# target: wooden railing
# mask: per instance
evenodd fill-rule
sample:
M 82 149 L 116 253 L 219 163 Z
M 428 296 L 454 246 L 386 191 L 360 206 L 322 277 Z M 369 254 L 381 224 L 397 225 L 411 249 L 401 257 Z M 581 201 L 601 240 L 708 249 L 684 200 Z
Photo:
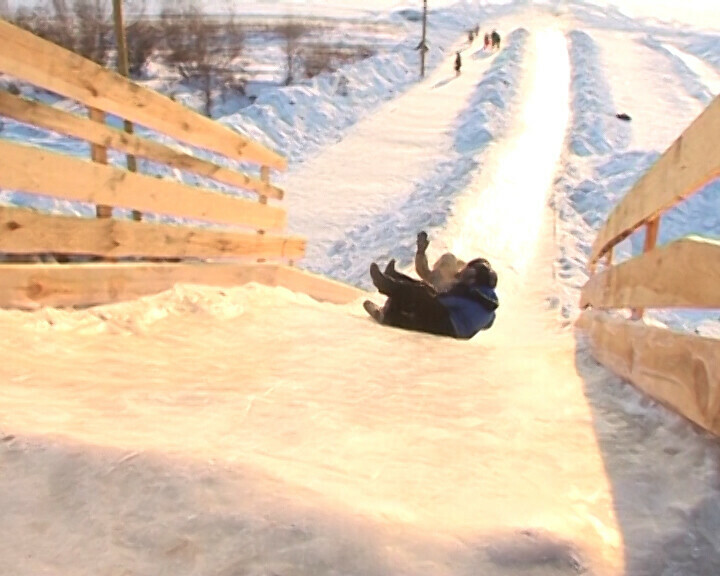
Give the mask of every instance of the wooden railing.
M 284 170 L 288 164 L 281 155 L 206 117 L 192 111 L 162 95 L 142 87 L 115 73 L 0 19 L 0 72 L 85 105 L 86 117 L 0 90 L 0 116 L 89 142 L 89 158 L 85 159 L 34 146 L 0 139 L 0 188 L 96 205 L 96 218 L 51 215 L 30 207 L 0 206 L 0 251 L 6 261 L 24 261 L 31 254 L 54 253 L 76 261 L 81 256 L 110 263 L 129 256 L 133 260 L 221 260 L 225 262 L 280 260 L 296 261 L 305 254 L 305 239 L 277 235 L 286 225 L 286 211 L 268 201 L 282 200 L 284 191 L 270 182 L 271 169 Z M 134 171 L 108 164 L 108 148 L 135 158 L 141 158 L 256 194 L 259 201 Z M 108 115 L 117 116 L 128 126 L 144 127 L 143 134 L 157 133 L 224 157 L 215 163 L 155 140 L 110 126 L 104 121 Z M 148 213 L 205 222 L 210 225 L 187 226 L 141 221 Z M 24 282 L 29 272 L 2 264 L 3 286 L 16 293 L 20 286 L 12 283 L 13 273 Z M 233 162 L 258 165 L 258 175 L 247 174 L 230 167 Z M 45 273 L 44 293 L 51 293 L 53 281 L 47 274 L 67 274 L 59 270 Z M 132 210 L 133 218 L 121 219 L 112 216 L 115 208 Z M 9 302 L 0 294 L 0 306 Z
M 720 308 L 720 241 L 693 236 L 677 239 L 663 246 L 655 246 L 663 213 L 692 195 L 720 176 L 720 97 L 717 97 L 685 131 L 625 196 L 612 212 L 594 242 L 589 260 L 590 278 L 582 291 L 580 305 L 586 309 L 578 322 L 589 330 L 594 353 L 599 360 L 655 397 L 705 428 L 720 436 L 720 340 L 666 330 L 637 322 L 646 308 L 687 308 L 710 309 Z M 646 227 L 644 250 L 640 256 L 612 265 L 613 248 L 642 226 Z M 601 310 L 627 308 L 632 310 L 631 320 L 625 320 L 604 314 Z M 596 267 L 604 255 L 605 268 L 596 274 Z

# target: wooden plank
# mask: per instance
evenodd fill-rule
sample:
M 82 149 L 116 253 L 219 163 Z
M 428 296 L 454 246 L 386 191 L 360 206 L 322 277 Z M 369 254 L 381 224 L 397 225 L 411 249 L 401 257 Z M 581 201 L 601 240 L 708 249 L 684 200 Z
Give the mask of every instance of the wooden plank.
M 645 254 L 655 248 L 659 231 L 660 216 L 659 216 L 647 222 L 646 227 L 643 251 Z M 644 307 L 639 307 L 632 310 L 632 318 L 637 320 L 643 317 L 644 313 Z
M 720 308 L 720 241 L 691 236 L 657 248 L 592 276 L 581 291 L 580 307 L 610 308 Z
M 356 287 L 293 267 L 280 265 L 277 273 L 276 284 L 297 292 L 304 293 L 317 300 L 337 304 L 347 304 L 368 296 L 368 293 Z
M 45 306 L 51 307 L 88 306 L 130 300 L 168 290 L 178 283 L 230 287 L 256 282 L 269 286 L 283 286 L 293 290 L 303 292 L 320 301 L 347 303 L 366 295 L 361 290 L 293 268 L 273 264 L 239 263 L 89 263 L 85 264 L 0 264 L 0 308 L 36 309 Z
M 302 257 L 305 250 L 305 239 L 211 230 L 181 226 L 120 220 L 79 218 L 44 214 L 26 209 L 0 206 L 0 252 L 20 254 L 54 253 L 67 254 L 88 254 L 117 258 L 131 256 L 179 258 L 231 258 L 260 256 L 285 259 Z
M 0 90 L 0 114 L 22 122 L 120 151 L 130 155 L 135 155 L 182 170 L 188 171 L 233 186 L 253 191 L 261 195 L 281 200 L 284 194 L 281 189 L 245 174 L 228 169 L 190 155 L 179 152 L 165 145 L 105 125 L 90 121 L 80 116 L 36 102 L 30 101 Z
M 578 322 L 588 334 L 591 350 L 596 359 L 621 377 L 628 380 L 652 397 L 714 434 L 720 435 L 720 340 L 671 331 L 666 329 L 613 317 L 600 311 L 585 310 Z
M 223 125 L 192 111 L 160 94 L 142 87 L 116 73 L 0 19 L 0 71 L 78 101 L 90 107 L 97 108 L 165 134 L 186 143 L 213 151 L 233 159 L 267 165 L 277 169 L 284 169 L 288 166 L 285 158 Z
M 0 308 L 36 309 L 43 306 L 56 307 L 89 306 L 130 300 L 172 289 L 177 283 L 229 287 L 242 285 L 252 281 L 274 286 L 277 268 L 274 264 L 259 265 L 254 263 L 91 263 L 81 264 L 0 264 Z
M 155 178 L 85 161 L 62 154 L 0 140 L 0 187 L 95 204 L 104 204 L 120 207 L 226 224 L 277 230 L 285 227 L 286 215 L 282 209 L 199 188 L 191 187 L 175 181 Z
M 599 232 L 592 248 L 589 263 L 594 264 L 609 248 L 628 236 L 638 228 L 699 190 L 706 184 L 720 176 L 720 95 L 693 122 L 625 196 L 610 214 L 604 226 Z

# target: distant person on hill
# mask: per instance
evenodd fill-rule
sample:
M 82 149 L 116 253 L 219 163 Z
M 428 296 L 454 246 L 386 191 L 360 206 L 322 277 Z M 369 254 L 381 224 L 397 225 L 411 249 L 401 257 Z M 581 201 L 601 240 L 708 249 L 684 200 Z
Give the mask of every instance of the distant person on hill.
M 456 76 L 459 76 L 460 74 L 462 63 L 460 52 L 458 52 L 460 51 L 456 52 L 456 57 L 454 65 L 454 68 L 456 72 Z
M 370 265 L 370 273 L 373 283 L 383 295 L 389 296 L 386 304 L 382 310 L 367 300 L 365 308 L 375 320 L 382 324 L 408 330 L 417 331 L 460 339 L 470 339 L 479 331 L 489 329 L 493 324 L 499 303 L 495 290 L 497 283 L 497 275 L 487 260 L 480 258 L 470 261 L 456 276 L 456 280 L 453 286 L 444 292 L 439 292 L 428 284 L 405 277 L 395 277 L 382 272 L 375 262 Z
M 487 32 L 484 36 L 484 45 L 483 47 L 486 51 L 487 50 L 491 47 L 491 43 L 490 34 L 488 33 Z
M 491 35 L 492 45 L 492 49 L 497 48 L 499 51 L 501 42 L 501 38 L 499 34 L 496 30 L 493 30 Z
M 472 30 L 470 30 L 468 34 L 468 38 L 469 44 L 472 44 L 474 40 L 474 31 Z
M 479 37 L 480 30 L 480 26 L 478 25 L 476 25 L 474 29 L 474 31 L 475 37 Z

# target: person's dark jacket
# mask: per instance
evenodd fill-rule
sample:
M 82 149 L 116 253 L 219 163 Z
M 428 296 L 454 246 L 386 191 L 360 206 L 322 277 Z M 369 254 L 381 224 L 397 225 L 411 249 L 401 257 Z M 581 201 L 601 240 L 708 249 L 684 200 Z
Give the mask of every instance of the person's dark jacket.
M 473 337 L 477 332 L 490 328 L 495 320 L 495 311 L 499 305 L 497 294 L 493 288 L 485 286 L 458 284 L 446 292 L 438 296 L 438 300 L 447 310 L 456 333 L 456 337 L 460 339 L 468 339 Z

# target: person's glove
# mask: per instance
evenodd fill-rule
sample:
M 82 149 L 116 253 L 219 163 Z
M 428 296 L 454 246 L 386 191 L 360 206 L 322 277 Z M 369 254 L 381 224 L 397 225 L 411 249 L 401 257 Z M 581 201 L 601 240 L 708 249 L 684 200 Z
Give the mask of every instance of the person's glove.
M 428 235 L 425 231 L 421 231 L 417 236 L 417 251 L 420 253 L 424 253 L 429 245 Z

